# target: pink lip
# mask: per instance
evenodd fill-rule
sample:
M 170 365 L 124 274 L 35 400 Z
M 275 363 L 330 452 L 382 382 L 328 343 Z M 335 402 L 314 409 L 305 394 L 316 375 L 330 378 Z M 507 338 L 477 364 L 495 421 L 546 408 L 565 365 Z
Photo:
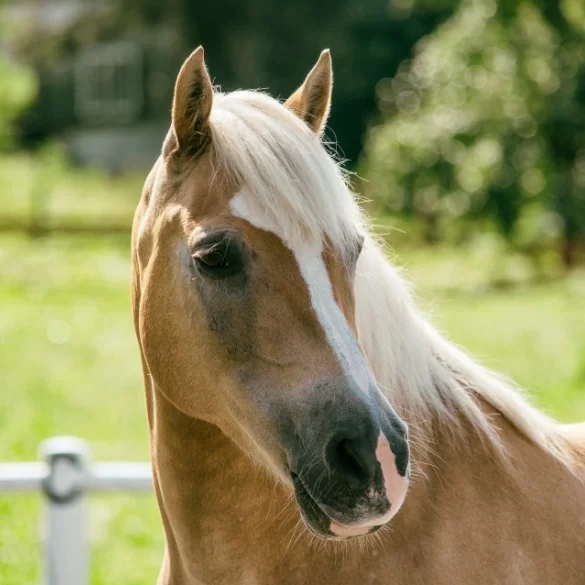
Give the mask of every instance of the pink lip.
M 339 524 L 335 521 L 331 521 L 330 526 L 330 531 L 335 535 L 341 537 L 350 537 L 364 535 L 370 531 L 371 527 L 369 526 L 346 526 Z

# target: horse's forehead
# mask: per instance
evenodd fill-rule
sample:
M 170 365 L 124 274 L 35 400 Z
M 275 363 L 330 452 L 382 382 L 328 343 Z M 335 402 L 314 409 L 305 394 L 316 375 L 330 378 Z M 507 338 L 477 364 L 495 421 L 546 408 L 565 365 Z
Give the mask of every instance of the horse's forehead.
M 230 177 L 228 173 L 222 172 L 216 167 L 210 154 L 205 153 L 196 160 L 185 163 L 185 167 L 177 171 L 175 180 L 179 187 L 177 191 L 180 202 L 192 215 L 196 219 L 205 215 L 221 214 L 229 211 L 229 203 L 235 190 L 237 190 L 237 183 Z

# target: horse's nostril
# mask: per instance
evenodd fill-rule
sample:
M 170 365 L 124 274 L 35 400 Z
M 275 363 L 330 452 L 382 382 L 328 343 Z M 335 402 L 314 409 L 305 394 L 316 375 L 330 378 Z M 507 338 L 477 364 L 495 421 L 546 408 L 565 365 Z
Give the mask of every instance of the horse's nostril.
M 367 476 L 367 472 L 353 446 L 351 440 L 347 439 L 342 439 L 338 444 L 336 448 L 337 462 L 339 466 L 343 468 L 345 472 L 358 478 L 363 479 Z
M 340 476 L 354 484 L 364 485 L 371 480 L 375 472 L 375 455 L 374 450 L 367 441 L 344 436 L 332 438 L 329 444 L 327 451 L 327 463 L 330 470 Z

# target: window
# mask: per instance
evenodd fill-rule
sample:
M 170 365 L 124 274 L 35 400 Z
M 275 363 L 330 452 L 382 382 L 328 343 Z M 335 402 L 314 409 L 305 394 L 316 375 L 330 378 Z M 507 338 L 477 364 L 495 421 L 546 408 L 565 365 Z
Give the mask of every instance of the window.
M 83 122 L 94 124 L 121 124 L 133 122 L 140 117 L 143 104 L 143 77 L 141 51 L 137 43 L 125 42 L 114 42 L 95 46 L 82 54 L 77 60 L 75 70 L 75 107 L 78 118 Z

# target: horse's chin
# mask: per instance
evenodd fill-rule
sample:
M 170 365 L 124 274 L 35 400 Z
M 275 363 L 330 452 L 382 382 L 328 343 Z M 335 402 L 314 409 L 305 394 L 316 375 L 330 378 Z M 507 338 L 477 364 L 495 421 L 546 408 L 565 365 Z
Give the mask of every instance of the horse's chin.
M 291 474 L 296 498 L 297 502 L 303 522 L 308 530 L 315 536 L 324 540 L 343 541 L 374 533 L 384 525 L 370 526 L 351 526 L 343 525 L 332 519 L 319 505 L 310 494 L 300 479 L 296 474 Z

